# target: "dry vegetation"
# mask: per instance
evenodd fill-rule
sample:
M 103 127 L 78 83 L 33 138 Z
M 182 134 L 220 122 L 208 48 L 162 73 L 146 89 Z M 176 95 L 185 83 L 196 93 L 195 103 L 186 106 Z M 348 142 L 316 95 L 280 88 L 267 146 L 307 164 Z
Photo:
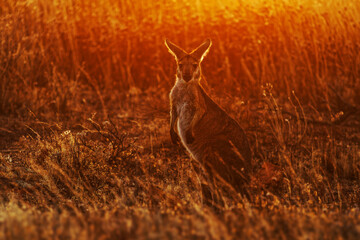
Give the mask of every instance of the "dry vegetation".
M 343 1 L 337 0 L 210 1 L 82 0 L 1 0 L 0 8 L 0 239 L 292 239 L 360 239 L 360 2 L 356 0 Z M 200 183 L 206 183 L 206 173 L 196 174 L 195 166 L 182 147 L 171 145 L 169 134 L 168 93 L 174 81 L 175 63 L 163 44 L 164 37 L 192 49 L 209 36 L 213 41 L 213 47 L 203 63 L 206 88 L 214 99 L 242 124 L 249 138 L 254 154 L 255 169 L 250 188 L 252 199 L 245 199 L 223 183 L 218 183 L 213 204 L 205 203 Z

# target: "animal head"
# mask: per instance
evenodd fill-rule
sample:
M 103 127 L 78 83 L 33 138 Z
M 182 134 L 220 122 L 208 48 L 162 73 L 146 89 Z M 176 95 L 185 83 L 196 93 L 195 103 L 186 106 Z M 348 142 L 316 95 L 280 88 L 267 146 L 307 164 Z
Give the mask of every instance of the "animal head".
M 170 53 L 174 56 L 177 63 L 177 78 L 185 80 L 183 81 L 188 82 L 191 80 L 199 80 L 201 75 L 201 71 L 200 64 L 201 62 L 208 52 L 210 48 L 212 43 L 210 39 L 208 39 L 192 52 L 188 53 L 167 39 L 166 38 L 165 43 Z

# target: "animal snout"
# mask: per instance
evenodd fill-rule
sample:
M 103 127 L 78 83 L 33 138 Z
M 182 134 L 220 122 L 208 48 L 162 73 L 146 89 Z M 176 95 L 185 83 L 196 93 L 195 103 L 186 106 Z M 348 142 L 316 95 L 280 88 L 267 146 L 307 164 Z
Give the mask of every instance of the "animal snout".
M 192 75 L 188 74 L 183 74 L 183 79 L 186 81 L 190 81 L 192 79 Z

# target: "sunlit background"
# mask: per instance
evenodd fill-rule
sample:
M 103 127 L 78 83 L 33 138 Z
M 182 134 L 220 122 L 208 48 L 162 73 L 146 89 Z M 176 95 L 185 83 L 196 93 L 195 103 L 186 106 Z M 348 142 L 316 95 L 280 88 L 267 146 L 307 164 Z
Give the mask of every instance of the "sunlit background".
M 265 83 L 272 83 L 275 89 L 284 96 L 288 96 L 293 89 L 306 101 L 311 101 L 314 105 L 318 96 L 324 97 L 328 83 L 338 89 L 340 94 L 345 94 L 351 102 L 359 102 L 359 74 L 360 2 L 355 0 L 344 1 L 330 0 L 319 1 L 303 0 L 242 1 L 230 0 L 186 1 L 144 0 L 132 1 L 128 0 L 90 1 L 59 0 L 55 1 L 36 0 L 18 1 L 6 0 L 1 3 L 1 62 L 3 78 L 1 101 L 0 108 L 1 112 L 10 112 L 27 100 L 37 99 L 42 97 L 31 95 L 53 87 L 54 76 L 61 76 L 60 85 L 68 86 L 69 82 L 79 80 L 88 84 L 120 91 L 126 91 L 131 88 L 144 89 L 152 87 L 169 89 L 173 83 L 174 63 L 162 43 L 166 37 L 186 49 L 191 49 L 209 37 L 213 40 L 213 46 L 203 65 L 207 81 L 213 87 L 220 87 L 225 90 L 234 90 L 245 97 L 255 96 L 261 92 L 261 86 Z M 22 90 L 35 88 L 39 89 L 36 93 Z M 16 92 L 15 96 L 10 97 L 12 91 Z M 72 91 L 67 87 L 62 91 Z

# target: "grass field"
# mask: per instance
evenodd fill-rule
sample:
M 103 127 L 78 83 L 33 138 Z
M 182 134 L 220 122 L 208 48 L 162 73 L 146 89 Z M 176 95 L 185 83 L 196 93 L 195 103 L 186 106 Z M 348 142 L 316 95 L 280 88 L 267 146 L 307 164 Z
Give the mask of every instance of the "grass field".
M 136 0 L 78 0 L 1 0 L 0 8 L 0 239 L 360 239 L 360 2 L 356 0 L 286 0 L 256 1 L 236 0 L 178 0 Z M 199 167 L 187 154 L 184 148 L 172 144 L 169 135 L 169 92 L 175 80 L 175 62 L 164 45 L 165 37 L 189 51 L 210 37 L 214 44 L 203 62 L 204 86 L 214 100 L 242 125 L 248 137 L 254 156 L 254 171 L 249 188 L 252 200 L 245 198 L 220 181 L 212 194 L 218 199 L 211 204 L 205 201 L 201 185 L 206 183 L 206 174 L 194 170 Z

